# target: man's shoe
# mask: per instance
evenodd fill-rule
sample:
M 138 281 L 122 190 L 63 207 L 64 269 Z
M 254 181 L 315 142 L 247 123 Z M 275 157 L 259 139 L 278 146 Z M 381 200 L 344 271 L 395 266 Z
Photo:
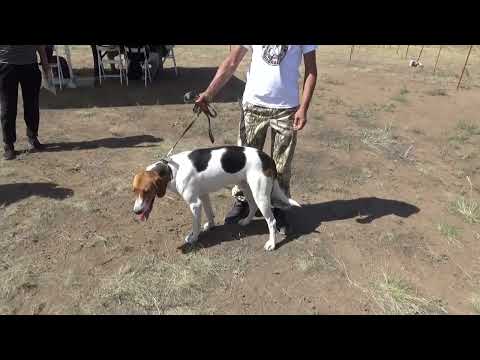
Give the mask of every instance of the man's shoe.
M 13 144 L 5 144 L 4 147 L 4 152 L 3 156 L 5 160 L 12 160 L 16 157 L 14 148 Z
M 236 200 L 235 201 L 232 208 L 227 214 L 224 221 L 225 224 L 236 224 L 241 220 L 247 217 L 249 213 L 249 209 L 248 202 Z
M 39 142 L 38 138 L 30 138 L 28 139 L 29 149 L 31 151 L 41 151 L 45 149 L 45 146 Z
M 285 212 L 281 209 L 277 208 L 273 208 L 273 213 L 276 221 L 276 225 L 277 229 L 280 233 L 284 235 L 288 235 L 291 231 L 291 227 L 287 220 L 287 217 Z

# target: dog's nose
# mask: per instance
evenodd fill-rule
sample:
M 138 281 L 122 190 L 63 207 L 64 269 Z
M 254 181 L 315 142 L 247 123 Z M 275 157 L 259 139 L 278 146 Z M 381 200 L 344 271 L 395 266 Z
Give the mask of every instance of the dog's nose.
M 135 209 L 134 207 L 133 212 L 137 215 L 138 215 L 142 213 L 142 209 Z

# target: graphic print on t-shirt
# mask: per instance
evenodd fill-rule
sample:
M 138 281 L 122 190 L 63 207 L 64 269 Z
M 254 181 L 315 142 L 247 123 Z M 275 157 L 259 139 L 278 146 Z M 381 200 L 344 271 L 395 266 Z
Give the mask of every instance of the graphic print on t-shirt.
M 274 66 L 278 66 L 284 58 L 286 54 L 288 49 L 288 45 L 262 45 L 262 57 L 265 62 L 270 65 Z

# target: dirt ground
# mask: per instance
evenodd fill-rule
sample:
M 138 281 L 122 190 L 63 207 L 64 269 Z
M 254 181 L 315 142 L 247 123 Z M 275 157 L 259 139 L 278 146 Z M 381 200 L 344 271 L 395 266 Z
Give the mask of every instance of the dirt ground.
M 432 72 L 438 48 L 426 47 L 422 54 L 423 70 L 408 67 L 408 59 L 418 55 L 421 47 L 410 47 L 407 59 L 403 59 L 407 47 L 362 46 L 356 49 L 349 64 L 350 46 L 321 46 L 317 52 L 319 77 L 306 128 L 299 135 L 292 181 L 292 197 L 305 206 L 291 212 L 295 233 L 282 241 L 274 253 L 262 250 L 268 234 L 265 222 L 259 218 L 246 227 L 222 225 L 201 236 L 197 246 L 186 248 L 182 242 L 192 223 L 186 203 L 172 194 L 157 202 L 148 223 L 138 223 L 134 217 L 131 184 L 134 173 L 150 164 L 166 152 L 192 118 L 192 105 L 182 104 L 185 91 L 205 89 L 229 46 L 181 46 L 175 48 L 180 77 L 176 78 L 169 62 L 160 77 L 146 89 L 140 81 L 122 87 L 117 79 L 109 79 L 100 89 L 87 86 L 61 91 L 56 97 L 42 91 L 40 140 L 49 146 L 45 153 L 25 153 L 25 126 L 19 100 L 17 160 L 0 162 L 0 314 L 475 314 L 480 312 L 480 118 L 480 52 L 474 48 L 459 92 L 455 89 L 468 47 L 444 47 L 435 76 Z M 216 144 L 235 144 L 239 117 L 237 100 L 242 93 L 248 62 L 247 58 L 215 105 L 220 115 L 213 121 Z M 209 146 L 206 122 L 201 118 L 178 146 L 177 151 Z M 72 55 L 76 74 L 89 77 L 93 63 L 89 46 L 73 46 Z M 211 197 L 219 224 L 232 203 L 228 188 Z

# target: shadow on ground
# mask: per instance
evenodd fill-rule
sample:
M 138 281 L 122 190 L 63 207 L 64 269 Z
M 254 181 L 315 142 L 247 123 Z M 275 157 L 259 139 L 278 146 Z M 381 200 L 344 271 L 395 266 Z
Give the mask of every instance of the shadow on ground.
M 292 208 L 289 212 L 289 216 L 293 229 L 292 234 L 288 236 L 277 244 L 277 248 L 281 247 L 289 242 L 297 239 L 303 235 L 318 232 L 316 229 L 324 222 L 344 220 L 355 218 L 358 223 L 364 224 L 368 224 L 379 218 L 390 215 L 395 215 L 404 218 L 408 217 L 419 212 L 419 208 L 415 206 L 401 201 L 377 198 L 375 197 L 369 197 L 350 200 L 338 200 L 315 204 L 308 204 L 304 205 L 300 208 Z M 268 228 L 264 219 L 256 219 L 247 226 L 231 225 L 219 226 L 211 231 L 201 234 L 199 238 L 199 245 L 192 246 L 184 244 L 179 248 L 184 252 L 188 252 L 198 247 L 202 247 L 206 248 L 217 245 L 225 241 L 237 240 L 241 237 L 245 237 L 257 235 L 264 235 L 268 234 Z
M 218 69 L 214 67 L 201 67 L 199 68 L 178 68 L 180 76 L 176 77 L 173 69 L 168 69 L 145 88 L 144 81 L 129 81 L 129 86 L 121 85 L 119 79 L 106 79 L 100 87 L 89 86 L 72 89 L 66 88 L 54 95 L 44 90 L 41 91 L 40 104 L 41 109 L 58 109 L 104 107 L 116 107 L 146 105 L 163 105 L 184 104 L 183 98 L 185 93 L 191 91 L 201 92 L 206 89 Z M 224 87 L 214 102 L 235 102 L 242 96 L 245 84 L 243 81 L 234 76 Z
M 45 144 L 46 147 L 45 152 L 73 151 L 74 150 L 84 150 L 102 148 L 117 149 L 121 148 L 142 147 L 151 147 L 155 145 L 149 145 L 137 146 L 146 143 L 158 143 L 164 140 L 163 139 L 150 135 L 135 135 L 137 136 L 117 137 L 112 137 L 99 139 L 95 140 L 74 142 L 62 142 Z
M 7 206 L 32 196 L 37 196 L 50 198 L 60 200 L 73 196 L 73 189 L 58 187 L 58 184 L 44 182 L 42 183 L 22 183 L 4 184 L 0 185 L 0 206 Z

